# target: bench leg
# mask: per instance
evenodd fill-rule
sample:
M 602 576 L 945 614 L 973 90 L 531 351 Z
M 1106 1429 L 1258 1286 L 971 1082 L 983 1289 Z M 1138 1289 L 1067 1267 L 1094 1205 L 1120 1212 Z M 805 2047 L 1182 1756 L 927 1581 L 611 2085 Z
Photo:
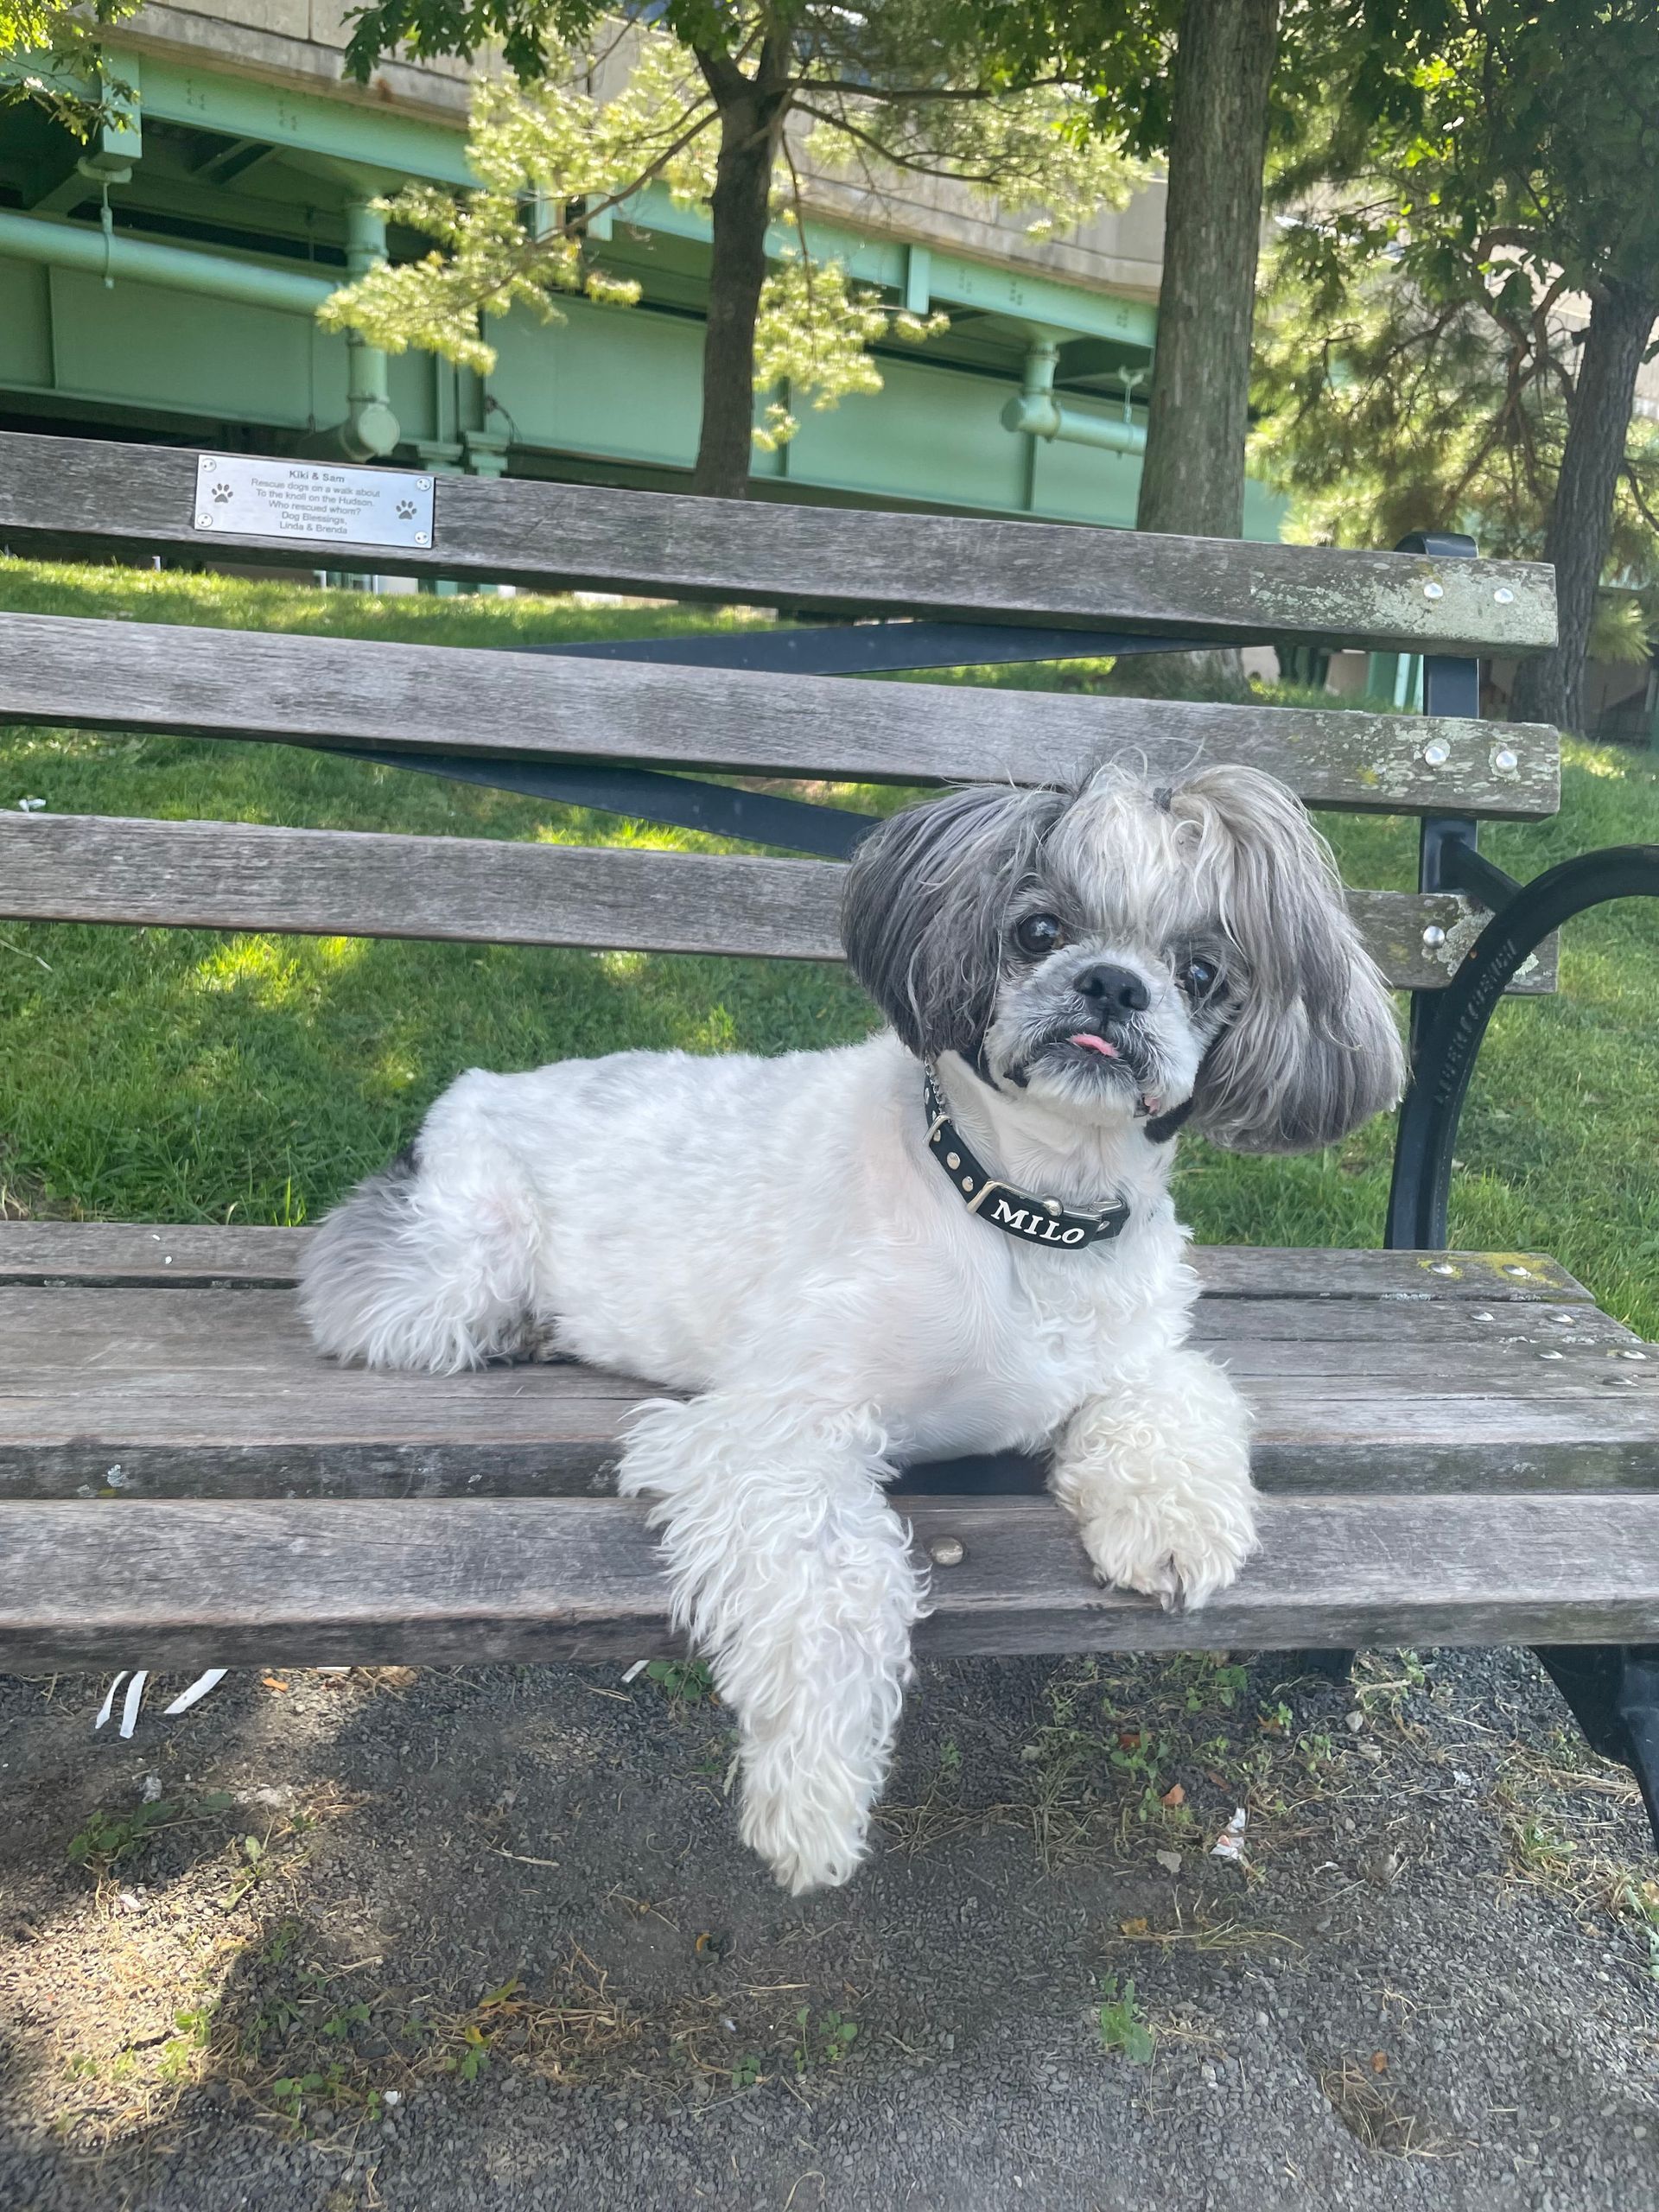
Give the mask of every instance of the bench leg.
M 1589 1646 L 1535 1647 L 1535 1655 L 1567 1701 L 1593 1751 L 1629 1766 L 1639 1785 L 1656 1840 L 1659 1844 L 1659 1646 Z

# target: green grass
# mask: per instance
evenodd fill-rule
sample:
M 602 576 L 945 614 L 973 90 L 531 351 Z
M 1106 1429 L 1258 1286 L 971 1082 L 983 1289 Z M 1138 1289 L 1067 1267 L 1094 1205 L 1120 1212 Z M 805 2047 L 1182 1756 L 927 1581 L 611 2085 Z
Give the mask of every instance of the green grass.
M 866 1033 L 875 1017 L 839 968 L 798 963 L 0 923 L 0 1208 L 139 1219 L 293 1222 L 315 1217 L 352 1179 L 405 1141 L 435 1093 L 466 1065 L 518 1066 L 630 1046 L 771 1051 L 844 1042 Z M 1485 1249 L 1552 1250 L 1624 1319 L 1659 1335 L 1659 1178 L 1652 1168 L 1659 1036 L 1650 1009 L 1659 976 L 1659 909 L 1632 900 L 1583 918 L 1568 931 L 1560 998 L 1506 1004 L 1495 1020 L 1465 1116 L 1452 1217 L 1454 1242 Z M 0 808 L 37 795 L 54 811 L 221 819 L 521 839 L 706 847 L 706 839 L 281 747 L 0 728 Z M 239 580 L 0 560 L 0 607 L 486 645 L 581 635 L 639 634 L 751 620 L 740 613 L 583 606 L 569 600 L 387 597 Z M 1379 1239 L 1392 1130 L 1377 1122 L 1338 1148 L 1296 1160 L 1243 1160 L 1189 1141 L 1179 1168 L 1180 1205 L 1202 1242 L 1367 1245 Z M 1659 838 L 1659 776 L 1651 756 L 1570 745 L 1560 817 L 1488 832 L 1491 856 L 1522 879 L 1577 851 Z M 1405 888 L 1413 881 L 1414 827 L 1403 820 L 1332 816 L 1324 820 L 1350 883 Z M 1066 675 L 1020 670 L 1022 683 L 1093 677 L 1073 666 Z
M 384 594 L 344 589 L 318 590 L 307 584 L 116 566 L 28 561 L 0 555 L 0 608 L 5 611 L 494 648 L 582 638 L 634 637 L 743 626 L 762 618 L 742 608 L 689 607 L 664 603 L 583 604 L 568 596 Z

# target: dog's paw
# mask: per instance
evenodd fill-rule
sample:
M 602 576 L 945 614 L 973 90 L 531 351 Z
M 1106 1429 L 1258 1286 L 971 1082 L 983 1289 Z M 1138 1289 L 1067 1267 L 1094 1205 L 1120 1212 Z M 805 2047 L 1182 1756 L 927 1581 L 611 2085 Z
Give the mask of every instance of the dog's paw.
M 1197 1502 L 1165 1496 L 1131 1493 L 1087 1519 L 1080 1532 L 1096 1572 L 1103 1582 L 1156 1598 L 1166 1611 L 1183 1604 L 1187 1611 L 1196 1611 L 1235 1580 L 1256 1543 L 1251 1493 L 1246 1488 L 1235 1497 Z

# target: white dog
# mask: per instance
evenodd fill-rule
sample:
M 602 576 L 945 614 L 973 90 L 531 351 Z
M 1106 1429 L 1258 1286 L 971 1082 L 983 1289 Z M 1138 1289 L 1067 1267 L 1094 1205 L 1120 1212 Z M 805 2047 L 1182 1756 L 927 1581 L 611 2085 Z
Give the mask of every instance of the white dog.
M 410 1154 L 359 1188 L 312 1242 L 302 1295 L 318 1345 L 344 1358 L 444 1372 L 539 1351 L 645 1375 L 695 1395 L 646 1407 L 631 1428 L 619 1487 L 654 1499 L 678 1622 L 708 1657 L 741 1732 L 743 1835 L 795 1892 L 846 1881 L 861 1859 L 898 1722 L 925 1579 L 884 1490 L 897 1461 L 1022 1448 L 1051 1455 L 1051 1482 L 1103 1580 L 1194 1608 L 1232 1580 L 1255 1543 L 1246 1409 L 1223 1373 L 1184 1344 L 1196 1287 L 1166 1188 L 1180 1122 L 1234 1149 L 1274 1152 L 1331 1143 L 1399 1095 L 1402 1056 L 1384 984 L 1352 931 L 1327 853 L 1292 795 L 1258 772 L 1213 766 L 1161 790 L 1108 769 L 1073 789 L 970 788 L 900 814 L 866 838 L 848 873 L 843 928 L 849 960 L 893 1026 L 862 1046 L 770 1059 L 634 1052 L 516 1075 L 467 1072 L 434 1105 Z

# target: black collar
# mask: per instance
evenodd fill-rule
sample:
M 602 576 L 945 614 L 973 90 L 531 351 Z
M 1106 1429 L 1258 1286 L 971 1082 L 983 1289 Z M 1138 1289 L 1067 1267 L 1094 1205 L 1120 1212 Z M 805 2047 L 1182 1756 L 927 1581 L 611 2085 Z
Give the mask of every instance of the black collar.
M 969 1210 L 1005 1233 L 1028 1243 L 1074 1249 L 1118 1236 L 1130 1221 L 1130 1206 L 1122 1202 L 1100 1211 L 1084 1213 L 1065 1211 L 1056 1198 L 1031 1196 L 988 1174 L 951 1122 L 931 1069 L 925 1073 L 925 1091 L 930 1150 Z

